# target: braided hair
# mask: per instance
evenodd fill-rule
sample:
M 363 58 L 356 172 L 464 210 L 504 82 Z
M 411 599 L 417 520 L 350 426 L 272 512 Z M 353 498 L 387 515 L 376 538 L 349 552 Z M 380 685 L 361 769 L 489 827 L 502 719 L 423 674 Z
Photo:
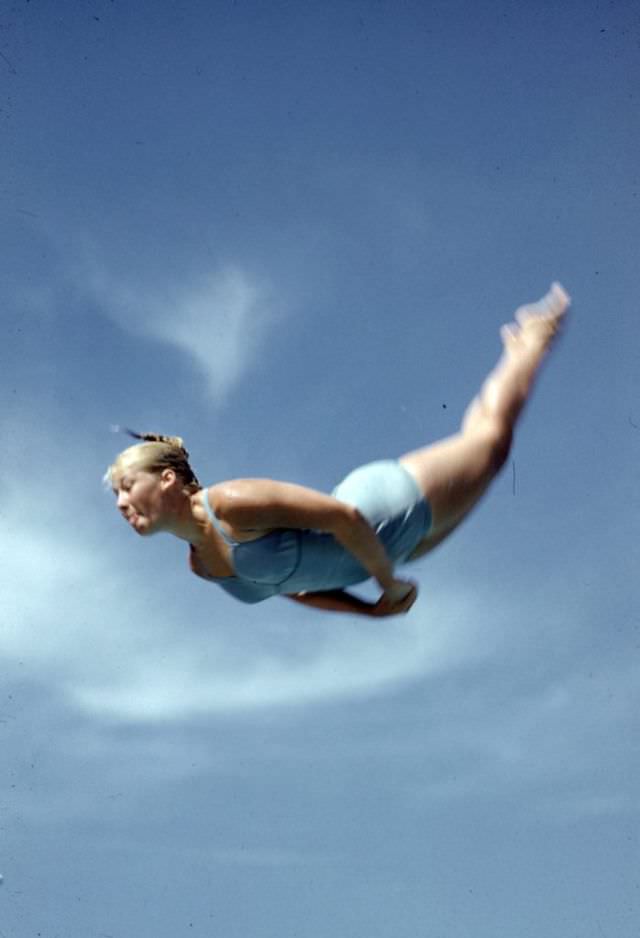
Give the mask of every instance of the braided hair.
M 113 486 L 118 477 L 131 467 L 153 473 L 159 473 L 168 468 L 174 470 L 178 478 L 183 482 L 184 490 L 189 493 L 197 492 L 201 486 L 189 463 L 189 454 L 184 445 L 182 438 L 151 433 L 139 433 L 128 428 L 112 427 L 113 432 L 122 432 L 140 441 L 121 452 L 105 474 L 104 481 L 106 485 Z

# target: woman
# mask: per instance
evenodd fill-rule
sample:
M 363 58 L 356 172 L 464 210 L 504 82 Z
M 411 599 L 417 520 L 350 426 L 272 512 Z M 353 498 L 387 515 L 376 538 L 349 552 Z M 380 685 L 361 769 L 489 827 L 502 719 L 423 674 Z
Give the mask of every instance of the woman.
M 416 584 L 395 576 L 394 565 L 420 558 L 447 537 L 471 511 L 507 459 L 515 426 L 539 368 L 561 324 L 570 300 L 560 285 L 555 284 L 541 302 L 518 309 L 515 322 L 501 328 L 504 353 L 464 415 L 458 434 L 394 460 L 379 461 L 356 469 L 329 495 L 300 486 L 266 479 L 239 479 L 201 488 L 190 466 L 180 438 L 131 434 L 142 441 L 121 453 L 105 476 L 115 492 L 119 511 L 140 536 L 166 531 L 190 544 L 190 567 L 195 574 L 216 583 L 242 601 L 252 603 L 277 594 L 316 608 L 385 617 L 408 611 L 417 598 Z M 347 592 L 344 588 L 374 577 L 383 592 L 379 600 L 371 604 Z

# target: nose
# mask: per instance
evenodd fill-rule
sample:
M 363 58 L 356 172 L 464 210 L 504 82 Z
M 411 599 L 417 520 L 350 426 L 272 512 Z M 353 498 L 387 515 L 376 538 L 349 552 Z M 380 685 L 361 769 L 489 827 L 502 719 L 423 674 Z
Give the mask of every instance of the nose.
M 117 505 L 118 509 L 122 511 L 126 506 L 128 501 L 127 497 L 127 493 L 120 490 L 117 497 Z

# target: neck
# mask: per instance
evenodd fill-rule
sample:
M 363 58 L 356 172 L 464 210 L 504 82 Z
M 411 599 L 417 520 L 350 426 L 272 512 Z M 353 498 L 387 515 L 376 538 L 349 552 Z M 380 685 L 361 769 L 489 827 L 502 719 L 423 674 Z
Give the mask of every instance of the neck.
M 202 498 L 200 492 L 190 494 L 182 492 L 176 496 L 175 508 L 161 528 L 182 540 L 187 541 L 195 547 L 199 547 L 206 537 L 207 520 L 199 514 L 194 514 L 193 501 Z

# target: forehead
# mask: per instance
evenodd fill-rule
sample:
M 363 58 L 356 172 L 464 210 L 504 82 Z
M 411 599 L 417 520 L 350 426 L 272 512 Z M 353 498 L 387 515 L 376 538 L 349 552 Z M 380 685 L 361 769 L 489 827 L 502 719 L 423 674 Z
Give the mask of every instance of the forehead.
M 148 475 L 150 474 L 132 464 L 117 464 L 111 472 L 111 483 L 114 491 L 120 487 L 123 483 L 130 484 L 137 480 L 139 477 Z

